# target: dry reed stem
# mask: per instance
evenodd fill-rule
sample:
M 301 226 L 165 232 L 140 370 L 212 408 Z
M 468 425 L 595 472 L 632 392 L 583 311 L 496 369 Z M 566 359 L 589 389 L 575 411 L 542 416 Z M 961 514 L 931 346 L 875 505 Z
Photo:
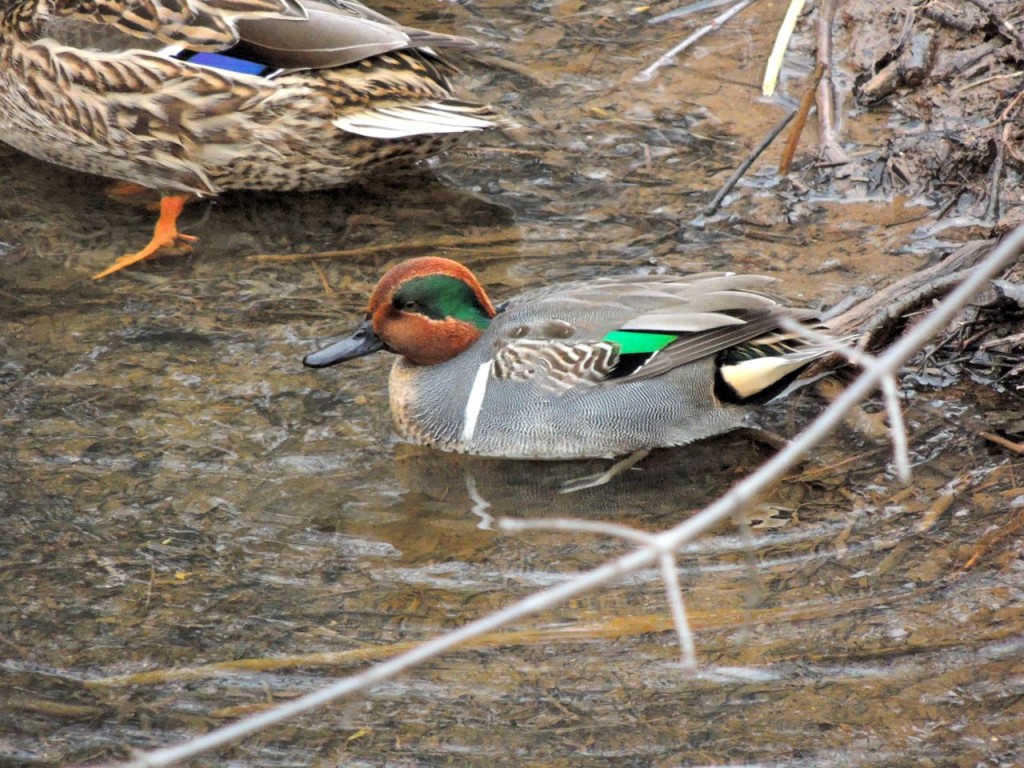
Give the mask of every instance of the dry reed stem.
M 263 263 L 292 263 L 310 260 L 341 258 L 357 259 L 385 254 L 398 254 L 428 250 L 438 250 L 446 248 L 464 248 L 490 246 L 522 241 L 522 234 L 512 230 L 506 230 L 475 235 L 440 235 L 422 238 L 416 238 L 397 242 L 376 244 L 341 250 L 306 253 L 276 254 L 258 254 L 247 257 L 248 261 Z
M 836 136 L 833 121 L 834 111 L 831 74 L 832 70 L 832 28 L 836 7 L 836 0 L 824 0 L 817 19 L 817 54 L 818 66 L 823 66 L 825 75 L 818 83 L 817 95 L 820 151 L 822 157 L 827 164 L 841 164 L 849 162 L 849 156 L 841 146 Z
M 958 571 L 962 573 L 974 568 L 991 548 L 999 542 L 1024 530 L 1024 509 L 1020 509 L 1009 522 L 983 535 L 975 546 L 973 553 Z
M 794 117 L 796 112 L 792 111 L 783 117 L 752 151 L 733 173 L 721 188 L 707 208 L 703 212 L 706 217 L 714 214 L 724 199 L 743 175 L 766 148 L 771 144 Z
M 779 175 L 787 175 L 790 171 L 793 158 L 808 117 L 811 108 L 814 102 L 815 93 L 825 71 L 824 65 L 819 61 L 814 70 L 811 77 L 811 83 L 805 91 L 796 114 L 794 126 L 786 143 L 779 164 L 778 171 Z
M 1024 455 L 1024 443 L 1011 441 L 997 434 L 985 431 L 978 433 L 981 437 L 989 441 L 1018 454 Z

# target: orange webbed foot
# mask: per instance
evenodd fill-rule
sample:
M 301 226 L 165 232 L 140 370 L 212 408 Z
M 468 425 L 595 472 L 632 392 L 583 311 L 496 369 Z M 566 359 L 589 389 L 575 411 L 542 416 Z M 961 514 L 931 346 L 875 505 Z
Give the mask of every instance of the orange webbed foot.
M 120 257 L 111 266 L 92 276 L 92 280 L 99 280 L 132 264 L 169 251 L 186 254 L 191 252 L 190 242 L 195 242 L 198 238 L 177 232 L 177 220 L 190 197 L 189 195 L 173 195 L 161 197 L 160 216 L 154 230 L 153 236 L 149 243 L 138 252 Z

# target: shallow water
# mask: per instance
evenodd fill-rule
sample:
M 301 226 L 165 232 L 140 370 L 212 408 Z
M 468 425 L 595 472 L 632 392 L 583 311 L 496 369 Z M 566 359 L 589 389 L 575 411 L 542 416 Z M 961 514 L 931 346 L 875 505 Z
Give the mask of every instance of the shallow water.
M 385 360 L 379 356 L 325 371 L 303 370 L 301 355 L 353 326 L 382 267 L 399 257 L 439 252 L 469 264 L 498 298 L 546 281 L 631 270 L 743 269 L 781 277 L 780 293 L 794 303 L 829 306 L 862 286 L 879 286 L 928 262 L 933 242 L 909 220 L 925 211 L 909 205 L 813 199 L 774 179 L 775 148 L 720 216 L 705 220 L 700 212 L 743 156 L 783 113 L 757 96 L 762 65 L 783 4 L 762 2 L 646 84 L 631 78 L 690 30 L 687 21 L 651 27 L 632 4 L 567 2 L 526 6 L 499 0 L 449 7 L 423 0 L 407 8 L 381 7 L 406 23 L 471 34 L 495 47 L 464 66 L 461 88 L 513 116 L 517 129 L 470 138 L 430 170 L 309 195 L 233 195 L 187 209 L 183 229 L 202 238 L 192 258 L 159 260 L 95 285 L 87 276 L 147 238 L 153 214 L 107 200 L 105 181 L 45 166 L 1 147 L 0 392 L 0 502 L 6 530 L 0 544 L 0 764 L 44 765 L 124 756 L 127 749 L 166 745 L 297 694 L 466 622 L 630 549 L 623 542 L 563 533 L 498 534 L 493 517 L 577 516 L 663 530 L 704 505 L 763 460 L 769 449 L 738 432 L 687 450 L 659 452 L 607 487 L 559 495 L 562 483 L 601 469 L 602 464 L 480 461 L 395 444 L 389 437 Z M 1021 408 L 1009 395 L 966 383 L 941 393 L 907 391 L 915 482 L 905 490 L 892 478 L 887 444 L 845 427 L 747 514 L 756 543 L 749 551 L 733 523 L 696 542 L 679 560 L 702 667 L 698 678 L 682 674 L 662 586 L 647 572 L 508 629 L 505 635 L 449 655 L 374 691 L 199 761 L 211 765 L 707 765 L 1010 765 L 1024 761 L 1024 617 L 1019 556 L 1024 508 L 1024 461 L 978 437 L 988 412 Z M 776 432 L 792 435 L 822 404 L 807 391 L 772 407 L 765 420 Z M 344 259 L 258 260 L 253 255 L 306 253 L 384 245 Z M 863 115 L 845 127 L 858 142 L 877 141 L 884 119 Z M 809 175 L 813 136 L 797 155 Z M 802 75 L 809 64 L 796 53 L 789 75 Z M 205 666 L 250 659 L 236 670 Z

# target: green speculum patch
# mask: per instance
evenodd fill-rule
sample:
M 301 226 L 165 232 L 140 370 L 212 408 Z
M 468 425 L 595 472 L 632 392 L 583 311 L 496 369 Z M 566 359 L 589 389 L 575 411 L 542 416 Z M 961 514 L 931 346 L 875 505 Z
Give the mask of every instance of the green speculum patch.
M 618 359 L 613 370 L 609 372 L 607 379 L 619 379 L 627 377 L 634 373 L 639 369 L 655 354 L 678 339 L 678 335 L 653 332 L 617 330 L 609 333 L 604 337 L 603 341 L 614 343 L 619 347 Z
M 652 354 L 662 349 L 678 339 L 678 335 L 653 332 L 619 330 L 608 333 L 603 340 L 619 345 L 620 354 Z

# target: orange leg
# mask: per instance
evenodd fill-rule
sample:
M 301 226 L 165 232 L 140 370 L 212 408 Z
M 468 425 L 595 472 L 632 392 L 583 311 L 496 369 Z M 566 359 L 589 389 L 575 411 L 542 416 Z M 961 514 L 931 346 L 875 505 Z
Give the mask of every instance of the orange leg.
M 191 195 L 166 195 L 161 198 L 160 215 L 150 242 L 140 251 L 120 257 L 108 268 L 92 276 L 93 280 L 99 280 L 130 265 L 154 256 L 163 250 L 173 248 L 190 250 L 187 242 L 196 241 L 196 237 L 182 234 L 177 231 L 177 220 Z

